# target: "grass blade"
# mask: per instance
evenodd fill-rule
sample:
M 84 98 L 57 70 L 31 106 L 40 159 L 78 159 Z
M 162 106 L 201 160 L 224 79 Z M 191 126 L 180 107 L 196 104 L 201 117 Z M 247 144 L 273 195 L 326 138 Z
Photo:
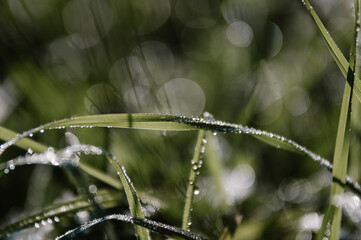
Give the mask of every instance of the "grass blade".
M 99 148 L 94 146 L 88 145 L 72 145 L 57 152 L 52 149 L 40 154 L 34 154 L 29 156 L 19 157 L 15 159 L 9 161 L 5 163 L 0 163 L 0 170 L 7 169 L 15 169 L 15 166 L 21 165 L 34 164 L 47 164 L 57 166 L 61 166 L 70 164 L 74 165 L 78 165 L 79 160 L 78 158 L 74 159 L 74 157 L 81 153 L 89 154 L 94 155 L 105 155 L 117 171 L 125 191 L 129 206 L 132 216 L 139 218 L 144 218 L 143 210 L 140 204 L 139 198 L 133 185 L 130 179 L 127 175 L 124 167 L 120 165 L 118 161 L 114 156 L 109 153 L 105 152 Z M 147 230 L 136 225 L 136 232 L 140 240 L 149 240 L 149 234 Z M 3 173 L 7 173 L 5 170 Z
M 137 218 L 144 219 L 144 216 L 142 207 L 138 196 L 134 186 L 127 174 L 125 168 L 120 164 L 116 158 L 108 153 L 106 155 L 107 157 L 115 168 L 124 188 L 125 192 L 128 202 L 131 214 L 133 216 Z M 137 225 L 135 228 L 136 233 L 138 236 L 140 240 L 148 240 L 150 239 L 148 230 Z
M 34 226 L 40 226 L 44 223 L 51 223 L 59 221 L 60 216 L 68 214 L 92 209 L 93 203 L 90 202 L 82 197 L 78 197 L 68 202 L 54 205 L 41 212 L 24 218 L 18 221 L 11 224 L 7 225 L 0 229 L 0 238 L 4 237 L 7 235 L 20 230 L 26 228 Z M 111 208 L 117 205 L 120 200 L 121 200 L 122 196 L 117 192 L 104 190 L 100 190 L 97 194 L 98 203 L 105 208 Z
M 102 114 L 98 115 L 92 115 L 75 117 L 56 121 L 43 125 L 17 135 L 0 146 L 0 155 L 9 147 L 32 134 L 49 129 L 62 129 L 66 127 L 74 128 L 77 127 L 96 127 L 119 128 L 137 129 L 160 130 L 182 131 L 187 130 L 197 130 L 201 129 L 215 132 L 234 133 L 241 133 L 253 136 L 271 145 L 284 149 L 301 153 L 305 153 L 305 148 L 293 141 L 279 135 L 256 129 L 250 127 L 197 117 L 190 117 L 171 115 L 149 114 Z
M 117 189 L 121 190 L 122 188 L 120 181 L 112 177 L 85 163 L 79 162 L 79 167 L 85 172 L 91 176 Z M 31 139 L 27 138 L 24 138 L 15 143 L 15 145 L 25 150 L 29 149 L 30 148 L 33 152 L 37 153 L 41 153 L 47 151 L 48 147 Z M 7 141 L 12 138 L 16 137 L 17 133 L 1 126 L 0 127 L 0 139 Z
M 35 133 L 49 129 L 62 129 L 66 127 L 85 127 L 83 126 L 125 128 L 138 129 L 163 130 L 181 131 L 188 130 L 206 130 L 216 132 L 228 133 L 245 134 L 255 137 L 273 146 L 306 155 L 328 170 L 332 172 L 333 165 L 327 160 L 309 150 L 305 147 L 291 140 L 279 135 L 265 131 L 256 129 L 250 127 L 214 120 L 206 119 L 198 117 L 190 117 L 171 115 L 147 114 L 102 114 L 100 115 L 93 115 L 77 117 L 55 121 L 24 132 L 17 135 L 0 146 L 0 155 L 9 147 L 17 143 L 21 140 Z M 361 188 L 359 184 L 347 176 L 346 179 L 346 185 L 361 196 Z
M 154 221 L 146 219 L 142 219 L 120 214 L 113 214 L 88 222 L 77 228 L 69 231 L 63 235 L 56 238 L 56 240 L 72 239 L 78 234 L 85 230 L 105 221 L 113 220 L 117 220 L 125 222 L 131 223 L 138 226 L 149 229 L 154 232 L 160 233 L 160 234 L 174 237 L 178 236 L 184 239 L 193 240 L 207 240 L 203 237 L 189 231 L 186 231 L 179 228 Z
M 344 190 L 345 181 L 347 173 L 347 169 L 349 149 L 349 132 L 351 115 L 352 101 L 352 93 L 354 84 L 356 53 L 356 42 L 359 25 L 359 9 L 358 0 L 355 0 L 355 21 L 353 41 L 351 45 L 351 49 L 349 67 L 343 97 L 341 108 L 334 153 L 333 164 L 334 165 L 332 173 L 333 179 L 338 179 L 342 182 L 333 181 L 331 187 L 331 200 L 325 217 L 323 221 L 322 227 L 318 235 L 318 239 L 323 239 L 326 228 L 330 228 L 330 239 L 339 239 L 339 235 L 341 224 L 341 218 L 342 210 L 340 206 L 334 206 L 333 199 L 343 194 Z
M 305 0 L 303 1 L 308 11 L 314 20 L 323 38 L 324 39 L 329 50 L 337 64 L 345 78 L 346 80 L 348 77 L 348 73 L 349 65 L 346 59 L 329 33 L 325 27 L 315 11 L 309 2 L 309 0 Z M 360 77 L 356 76 L 357 81 L 354 82 L 354 87 L 353 91 L 360 102 L 361 102 L 361 81 L 359 81 L 359 78 Z M 355 12 L 356 14 L 356 9 Z
M 200 130 L 199 132 L 193 157 L 191 161 L 191 165 L 192 165 L 190 170 L 188 186 L 187 188 L 185 204 L 183 213 L 182 224 L 182 229 L 187 230 L 189 230 L 190 224 L 191 222 L 190 217 L 191 207 L 193 199 L 195 192 L 195 186 L 199 169 L 200 168 L 202 163 L 200 162 L 203 154 L 204 152 L 205 136 L 205 132 L 204 130 Z
M 24 138 L 16 142 L 16 147 L 17 146 L 25 150 L 26 150 L 30 148 L 33 149 L 31 150 L 38 153 L 46 151 L 48 147 L 33 140 L 28 138 Z M 0 127 L 0 139 L 7 141 L 12 139 L 18 134 L 8 129 L 1 126 Z

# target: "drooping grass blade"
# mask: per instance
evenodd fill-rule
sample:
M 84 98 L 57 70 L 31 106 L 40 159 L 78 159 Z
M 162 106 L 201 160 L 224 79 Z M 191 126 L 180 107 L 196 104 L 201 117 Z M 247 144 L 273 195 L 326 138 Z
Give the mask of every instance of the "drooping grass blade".
M 62 129 L 66 127 L 100 127 L 138 129 L 161 130 L 183 131 L 188 130 L 199 130 L 201 129 L 209 131 L 226 133 L 245 134 L 250 135 L 259 139 L 270 145 L 286 150 L 292 151 L 306 155 L 331 172 L 333 166 L 329 161 L 316 154 L 294 141 L 279 135 L 262 130 L 255 129 L 251 127 L 214 120 L 206 119 L 199 117 L 189 117 L 173 115 L 147 114 L 103 114 L 101 115 L 94 115 L 75 117 L 52 122 L 24 132 L 17 135 L 0 146 L 0 155 L 9 147 L 17 143 L 18 141 L 38 132 L 50 129 Z M 360 185 L 349 177 L 346 177 L 346 183 L 352 190 L 361 195 L 361 189 Z
M 4 237 L 7 235 L 25 228 L 35 226 L 37 227 L 46 224 L 50 224 L 58 222 L 60 217 L 64 215 L 87 210 L 91 210 L 92 206 L 92 203 L 82 197 L 78 197 L 68 202 L 63 203 L 54 205 L 36 214 L 31 215 L 24 218 L 18 221 L 5 226 L 0 229 L 0 238 Z M 105 208 L 111 208 L 117 205 L 122 198 L 122 195 L 118 192 L 111 191 L 105 190 L 99 190 L 97 194 L 98 203 Z
M 56 238 L 56 240 L 60 240 L 71 239 L 83 231 L 105 221 L 116 220 L 131 223 L 161 234 L 169 236 L 180 237 L 184 239 L 193 240 L 205 240 L 207 239 L 192 232 L 183 230 L 179 228 L 161 223 L 154 221 L 146 219 L 137 218 L 130 216 L 119 214 L 112 214 L 86 223 L 79 227 L 69 231 L 66 233 Z

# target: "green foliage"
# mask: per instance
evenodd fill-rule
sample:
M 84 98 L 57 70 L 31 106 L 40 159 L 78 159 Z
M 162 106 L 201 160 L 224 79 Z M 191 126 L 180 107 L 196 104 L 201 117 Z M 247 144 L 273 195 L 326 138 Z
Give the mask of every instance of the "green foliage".
M 360 134 L 359 122 L 361 95 L 359 75 L 359 2 L 350 5 L 339 1 L 322 2 L 296 1 L 233 0 L 177 1 L 158 0 L 122 1 L 76 0 L 43 2 L 26 0 L 8 0 L 0 3 L 0 63 L 0 149 L 0 188 L 2 192 L 0 202 L 0 238 L 21 239 L 135 239 L 161 239 L 165 236 L 188 239 L 310 239 L 316 236 L 320 239 L 354 239 L 361 234 L 359 228 L 361 212 L 358 204 L 361 188 L 359 184 Z M 206 111 L 211 112 L 217 118 L 228 122 L 214 120 Z M 352 102 L 353 93 L 359 101 Z

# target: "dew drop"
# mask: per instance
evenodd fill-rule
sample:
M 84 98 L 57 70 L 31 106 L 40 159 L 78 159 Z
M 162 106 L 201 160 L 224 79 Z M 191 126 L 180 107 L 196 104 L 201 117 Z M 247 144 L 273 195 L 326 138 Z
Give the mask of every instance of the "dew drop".
M 28 154 L 33 154 L 33 150 L 31 148 L 27 148 L 29 149 L 27 150 Z
M 200 191 L 199 188 L 196 187 L 194 190 L 194 195 L 199 195 Z
M 95 194 L 97 191 L 97 187 L 94 185 L 90 185 L 89 188 L 89 192 L 93 194 Z
M 213 136 L 216 136 L 217 134 L 217 132 L 213 132 Z
M 197 167 L 199 166 L 195 165 L 191 168 L 195 171 L 199 168 Z
M 4 173 L 7 174 L 8 174 L 10 170 L 7 168 L 5 170 L 4 168 Z
M 34 226 L 36 228 L 40 228 L 40 227 L 39 223 L 35 223 Z
M 59 222 L 60 221 L 59 217 L 55 216 L 54 219 L 55 222 Z
M 42 219 L 41 224 L 45 226 L 47 223 L 44 219 L 43 221 Z
M 33 133 L 31 133 L 28 135 L 31 139 L 33 137 Z
M 14 170 L 15 168 L 15 167 L 14 163 L 11 159 L 8 164 L 8 166 L 10 170 Z
M 44 129 L 42 129 L 41 128 L 40 133 L 44 133 Z
M 188 226 L 191 226 L 192 224 L 192 222 L 190 221 L 188 221 Z

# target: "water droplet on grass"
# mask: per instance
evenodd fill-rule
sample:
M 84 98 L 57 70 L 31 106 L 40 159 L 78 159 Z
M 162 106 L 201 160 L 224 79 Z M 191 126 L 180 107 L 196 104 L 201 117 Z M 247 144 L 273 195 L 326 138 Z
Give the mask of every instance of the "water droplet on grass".
M 14 170 L 15 168 L 15 166 L 13 160 L 10 160 L 8 163 L 8 167 L 10 170 Z
M 200 191 L 198 188 L 195 188 L 194 191 L 194 195 L 199 195 Z
M 94 185 L 90 185 L 89 188 L 89 192 L 93 194 L 95 194 L 97 191 L 97 187 Z

